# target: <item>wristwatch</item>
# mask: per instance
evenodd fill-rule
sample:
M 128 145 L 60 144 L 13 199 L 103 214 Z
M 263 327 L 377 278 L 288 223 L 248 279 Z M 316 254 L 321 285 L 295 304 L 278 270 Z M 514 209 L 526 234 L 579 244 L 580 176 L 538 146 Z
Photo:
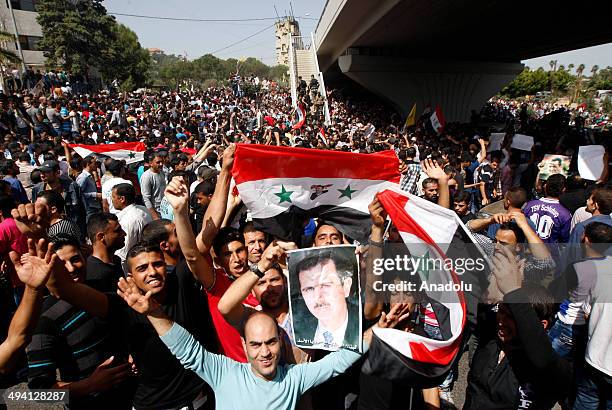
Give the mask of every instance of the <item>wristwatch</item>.
M 260 270 L 257 263 L 254 263 L 250 265 L 250 270 L 256 275 L 260 278 L 261 278 L 266 274 Z

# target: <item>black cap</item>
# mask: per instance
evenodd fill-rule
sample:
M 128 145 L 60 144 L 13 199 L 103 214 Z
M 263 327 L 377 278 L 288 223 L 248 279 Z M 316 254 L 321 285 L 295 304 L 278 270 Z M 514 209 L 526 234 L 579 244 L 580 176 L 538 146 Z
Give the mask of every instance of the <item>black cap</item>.
M 59 164 L 57 161 L 51 160 L 46 160 L 48 161 L 44 161 L 38 169 L 42 172 L 50 172 L 59 170 Z

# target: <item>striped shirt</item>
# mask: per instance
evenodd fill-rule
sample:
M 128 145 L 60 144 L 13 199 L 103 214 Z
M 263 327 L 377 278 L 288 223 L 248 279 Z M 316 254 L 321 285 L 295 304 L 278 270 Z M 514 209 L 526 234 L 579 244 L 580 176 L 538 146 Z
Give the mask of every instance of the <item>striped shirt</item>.
M 61 220 L 50 226 L 47 231 L 47 234 L 50 240 L 52 241 L 60 235 L 72 237 L 73 238 L 80 242 L 83 238 L 83 235 L 78 225 L 72 221 L 67 219 L 61 219 Z
M 48 295 L 43 302 L 43 312 L 38 322 L 30 343 L 26 349 L 28 361 L 28 386 L 32 389 L 41 389 L 50 388 L 56 381 L 56 371 L 59 370 L 60 380 L 64 382 L 72 382 L 84 379 L 92 374 L 96 367 L 113 354 L 110 347 L 111 343 L 107 325 L 103 320 L 92 317 L 86 312 L 71 305 L 65 301 L 60 300 Z

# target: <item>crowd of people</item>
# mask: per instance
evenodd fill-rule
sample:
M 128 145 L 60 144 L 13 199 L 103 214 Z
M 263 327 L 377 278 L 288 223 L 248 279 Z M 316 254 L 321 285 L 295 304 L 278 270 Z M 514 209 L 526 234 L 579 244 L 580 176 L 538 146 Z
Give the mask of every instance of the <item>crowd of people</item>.
M 580 178 L 575 161 L 579 145 L 610 144 L 609 132 L 586 128 L 580 113 L 561 108 L 534 113 L 509 101 L 492 100 L 467 123 L 447 123 L 442 133 L 432 129 L 427 111 L 411 126 L 405 127 L 403 117 L 371 97 L 336 88 L 321 97 L 313 81 L 301 80 L 299 98 L 307 116 L 300 126 L 288 90 L 272 82 L 258 94 L 246 95 L 234 86 L 187 92 L 82 93 L 73 89 L 33 94 L 24 89 L 0 95 L 0 253 L 2 260 L 0 283 L 0 389 L 26 381 L 29 389 L 68 389 L 71 408 L 218 409 L 345 409 L 452 408 L 459 405 L 455 388 L 462 353 L 469 353 L 465 409 L 612 408 L 612 305 L 608 299 L 612 284 L 612 194 L 606 154 L 604 172 L 596 182 Z M 491 274 L 478 280 L 482 286 L 465 296 L 468 313 L 462 337 L 462 349 L 442 383 L 425 383 L 417 388 L 405 380 L 374 377 L 360 372 L 365 354 L 341 349 L 333 353 L 296 348 L 291 327 L 286 274 L 286 252 L 301 247 L 322 247 L 354 242 L 336 227 L 316 217 L 307 224 L 301 244 L 274 237 L 248 219 L 238 192 L 232 189 L 231 175 L 236 144 L 257 144 L 332 150 L 366 154 L 393 149 L 400 161 L 400 189 L 455 212 L 467 228 L 460 240 L 477 244 L 491 260 Z M 425 302 L 399 302 L 364 306 L 364 345 L 371 339 L 372 327 L 409 329 L 437 324 Z M 96 145 L 138 141 L 147 145 L 142 162 L 125 161 L 102 155 L 78 156 L 71 144 Z M 360 244 L 364 264 L 368 249 L 401 240 L 375 197 L 370 205 L 372 224 L 369 243 Z M 538 166 L 547 153 L 573 156 L 568 176 L 555 174 L 540 180 Z M 517 132 L 535 137 L 531 152 L 512 148 L 512 138 Z M 489 134 L 494 130 L 507 133 L 499 149 L 491 152 Z M 322 107 L 327 98 L 331 121 L 326 125 Z

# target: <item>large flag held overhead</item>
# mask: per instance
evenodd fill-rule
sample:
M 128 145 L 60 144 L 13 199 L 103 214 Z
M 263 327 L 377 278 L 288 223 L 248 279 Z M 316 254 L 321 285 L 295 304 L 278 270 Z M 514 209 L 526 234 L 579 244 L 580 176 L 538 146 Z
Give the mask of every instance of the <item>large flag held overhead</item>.
M 84 158 L 90 154 L 107 156 L 119 160 L 125 160 L 127 164 L 143 161 L 143 156 L 147 146 L 141 142 L 121 142 L 123 143 L 91 145 L 81 144 L 69 144 L 69 147 L 73 148 L 76 152 Z
M 445 120 L 441 110 L 440 106 L 436 106 L 436 108 L 430 118 L 430 121 L 433 128 L 436 133 L 439 134 L 443 131 L 445 124 Z
M 374 334 L 367 359 L 363 369 L 366 373 L 394 380 L 408 380 L 415 386 L 435 386 L 441 382 L 450 368 L 461 347 L 461 336 L 466 320 L 466 310 L 465 301 L 459 278 L 447 264 L 432 264 L 428 262 L 417 269 L 421 284 L 428 283 L 423 291 L 430 308 L 435 315 L 443 340 L 435 340 L 419 334 L 390 328 L 373 328 Z M 396 188 L 380 191 L 378 198 L 401 236 L 412 257 L 447 261 L 446 252 L 460 223 L 454 212 Z M 450 285 L 446 290 L 438 285 Z
M 237 144 L 232 174 L 243 202 L 250 211 L 255 225 L 271 234 L 285 239 L 300 240 L 304 224 L 308 218 L 317 217 L 335 226 L 346 235 L 363 243 L 367 240 L 371 224 L 368 207 L 377 192 L 388 186 L 395 186 L 400 179 L 398 158 L 392 150 L 371 154 L 357 154 L 345 152 L 244 144 Z

